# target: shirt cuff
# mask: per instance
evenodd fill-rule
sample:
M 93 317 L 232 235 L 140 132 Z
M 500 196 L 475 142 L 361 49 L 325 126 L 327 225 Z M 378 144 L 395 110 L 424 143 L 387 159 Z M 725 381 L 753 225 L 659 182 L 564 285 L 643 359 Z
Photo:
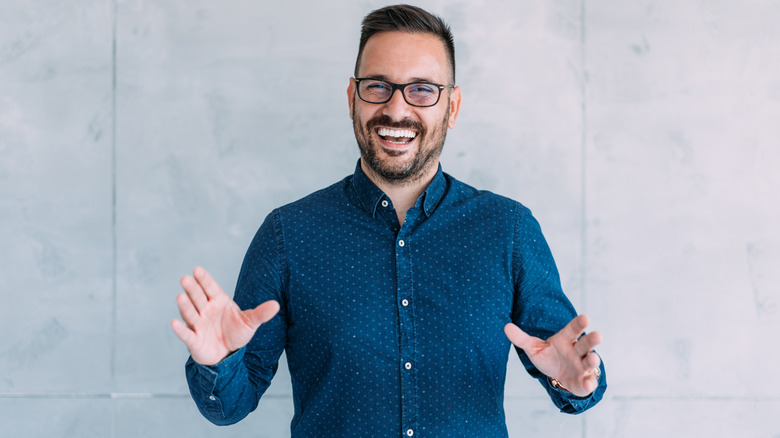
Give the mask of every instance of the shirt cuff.
M 201 411 L 206 417 L 212 420 L 218 420 L 224 416 L 224 412 L 219 395 L 218 381 L 227 382 L 231 380 L 230 376 L 234 375 L 240 367 L 245 353 L 245 347 L 230 354 L 217 364 L 208 366 L 199 364 L 190 357 L 187 362 L 186 367 L 186 373 L 191 395 Z
M 214 365 L 206 366 L 197 364 L 198 366 L 206 369 L 219 375 L 229 374 L 229 372 L 235 369 L 243 360 L 246 349 L 246 347 L 242 347 L 224 358 L 223 360 Z
M 602 399 L 607 387 L 606 374 L 603 363 L 600 365 L 601 373 L 599 379 L 599 383 L 596 389 L 590 395 L 583 397 L 577 396 L 567 391 L 564 391 L 554 387 L 546 376 L 543 376 L 547 391 L 555 405 L 559 407 L 562 413 L 577 414 L 584 412 L 592 407 Z

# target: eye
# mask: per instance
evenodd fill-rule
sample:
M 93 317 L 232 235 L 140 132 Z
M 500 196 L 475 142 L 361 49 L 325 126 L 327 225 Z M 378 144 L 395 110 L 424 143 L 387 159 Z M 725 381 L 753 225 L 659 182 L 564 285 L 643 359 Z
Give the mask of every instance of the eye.
M 383 82 L 373 81 L 366 81 L 364 86 L 366 90 L 368 90 L 374 92 L 383 92 L 389 90 L 391 87 L 387 84 Z
M 420 83 L 422 84 L 413 84 L 408 86 L 408 92 L 414 95 L 422 96 L 433 95 L 437 93 L 437 87 L 430 84 Z

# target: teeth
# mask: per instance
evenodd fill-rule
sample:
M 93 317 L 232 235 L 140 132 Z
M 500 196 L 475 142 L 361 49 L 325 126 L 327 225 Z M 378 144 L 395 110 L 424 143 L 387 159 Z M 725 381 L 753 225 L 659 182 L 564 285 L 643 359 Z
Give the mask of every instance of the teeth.
M 377 131 L 380 136 L 386 137 L 407 138 L 412 139 L 416 137 L 416 133 L 412 131 L 408 130 L 398 130 L 385 128 L 381 128 Z

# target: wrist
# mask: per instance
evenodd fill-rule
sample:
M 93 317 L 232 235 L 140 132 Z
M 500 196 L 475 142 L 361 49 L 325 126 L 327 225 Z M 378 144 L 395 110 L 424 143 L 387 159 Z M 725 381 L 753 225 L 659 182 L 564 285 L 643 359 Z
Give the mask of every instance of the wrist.
M 548 376 L 548 380 L 551 386 L 556 389 L 564 392 L 571 393 L 571 391 L 570 391 L 563 386 L 557 379 L 554 379 Z
M 558 380 L 554 378 L 547 376 L 549 385 L 562 392 L 574 394 L 572 391 L 567 388 Z M 590 378 L 595 378 L 598 386 L 601 376 L 601 370 L 598 366 L 597 368 L 592 369 Z

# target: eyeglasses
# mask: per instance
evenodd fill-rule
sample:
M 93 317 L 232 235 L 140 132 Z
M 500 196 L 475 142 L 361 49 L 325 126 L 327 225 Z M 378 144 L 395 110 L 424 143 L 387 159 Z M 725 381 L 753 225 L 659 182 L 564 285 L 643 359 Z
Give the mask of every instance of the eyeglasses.
M 430 107 L 436 105 L 440 99 L 442 90 L 448 88 L 454 88 L 456 85 L 443 85 L 426 82 L 416 82 L 404 84 L 396 84 L 391 82 L 370 78 L 354 78 L 357 85 L 357 93 L 361 100 L 369 103 L 380 104 L 390 101 L 396 89 L 401 90 L 404 100 L 410 105 L 418 107 Z

